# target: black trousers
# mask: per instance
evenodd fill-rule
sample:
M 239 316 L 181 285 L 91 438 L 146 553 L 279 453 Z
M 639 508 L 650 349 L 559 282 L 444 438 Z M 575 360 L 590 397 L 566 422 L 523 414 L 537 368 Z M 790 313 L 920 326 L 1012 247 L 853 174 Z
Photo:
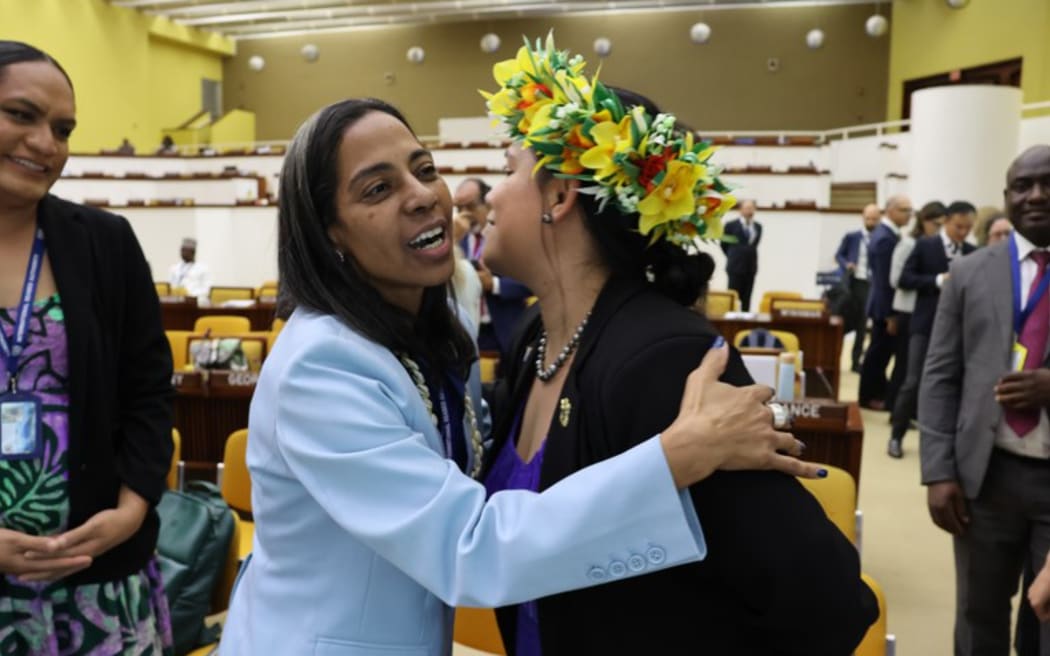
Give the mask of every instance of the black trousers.
M 729 288 L 736 291 L 740 298 L 742 311 L 746 312 L 750 311 L 750 305 L 755 276 L 755 273 L 743 274 L 734 274 L 730 273 L 728 276 L 728 284 Z
M 891 437 L 895 439 L 903 439 L 910 425 L 911 420 L 916 417 L 919 389 L 923 367 L 929 343 L 929 335 L 912 334 L 908 340 L 907 371 L 904 382 L 897 394 L 895 403 L 893 407 Z
M 851 365 L 854 370 L 859 368 L 864 350 L 864 344 L 867 334 L 867 319 L 865 312 L 870 285 L 867 280 L 858 279 L 850 274 L 849 283 L 850 298 L 849 305 L 851 309 L 851 327 L 855 333 L 851 356 Z
M 887 323 L 885 319 L 873 319 L 870 344 L 865 355 L 861 371 L 858 393 L 858 400 L 862 406 L 873 400 L 886 401 L 888 392 L 889 382 L 886 372 L 889 363 L 896 351 L 897 343 L 897 336 L 887 333 Z
M 908 369 L 909 355 L 910 313 L 896 314 L 897 333 L 894 350 L 894 363 L 891 375 L 888 380 L 886 393 L 884 399 L 887 411 L 893 412 L 898 394 L 904 383 Z

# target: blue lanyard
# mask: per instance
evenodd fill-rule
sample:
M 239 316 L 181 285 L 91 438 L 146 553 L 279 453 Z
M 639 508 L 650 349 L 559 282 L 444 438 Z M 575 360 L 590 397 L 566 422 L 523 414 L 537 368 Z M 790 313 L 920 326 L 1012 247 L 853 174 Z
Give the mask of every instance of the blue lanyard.
M 19 359 L 27 344 L 28 338 L 28 328 L 42 267 L 45 248 L 43 229 L 37 228 L 27 268 L 21 299 L 19 304 L 12 336 L 8 337 L 5 331 L 0 328 L 0 349 L 5 357 L 9 380 L 8 391 L 17 392 L 17 374 Z
M 1011 257 L 1011 267 L 1013 294 L 1014 335 L 1020 335 L 1025 322 L 1050 286 L 1050 267 L 1044 274 L 1038 285 L 1030 295 L 1024 308 L 1021 308 L 1021 287 L 1020 266 L 1018 248 L 1014 236 L 1011 235 L 1009 244 Z

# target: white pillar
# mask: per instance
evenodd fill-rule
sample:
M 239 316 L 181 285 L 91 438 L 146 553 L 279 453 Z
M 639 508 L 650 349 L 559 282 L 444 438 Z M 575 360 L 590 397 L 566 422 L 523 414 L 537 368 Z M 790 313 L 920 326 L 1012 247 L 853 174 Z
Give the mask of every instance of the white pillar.
M 909 187 L 911 199 L 916 208 L 929 201 L 938 200 L 946 204 L 956 200 L 966 200 L 978 207 L 985 205 L 1002 206 L 1006 170 L 1018 153 L 1021 119 L 1021 90 L 1013 87 L 982 85 L 957 85 L 924 89 L 913 94 L 911 123 L 912 139 Z

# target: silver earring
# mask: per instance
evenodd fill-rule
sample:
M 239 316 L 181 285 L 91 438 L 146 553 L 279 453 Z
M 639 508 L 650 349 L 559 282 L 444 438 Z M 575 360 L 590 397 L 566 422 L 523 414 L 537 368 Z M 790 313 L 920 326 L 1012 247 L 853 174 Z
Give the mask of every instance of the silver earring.
M 544 211 L 541 216 L 541 223 L 549 225 L 553 223 L 553 217 L 550 211 Z
M 345 262 L 345 254 L 341 251 L 337 249 L 336 248 L 335 253 L 340 262 L 343 263 Z

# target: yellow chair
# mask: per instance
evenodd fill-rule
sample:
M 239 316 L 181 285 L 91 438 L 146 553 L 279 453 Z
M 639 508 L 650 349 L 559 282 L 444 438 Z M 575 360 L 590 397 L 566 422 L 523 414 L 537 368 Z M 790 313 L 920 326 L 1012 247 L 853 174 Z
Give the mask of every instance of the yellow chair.
M 458 607 L 455 611 L 454 633 L 453 638 L 455 642 L 470 648 L 494 654 L 503 655 L 507 653 L 504 647 L 497 623 L 494 610 L 486 608 L 476 608 Z
M 271 330 L 278 333 L 282 330 L 285 324 L 285 320 L 280 318 L 274 318 L 271 325 Z
M 799 292 L 787 291 L 769 291 L 764 293 L 760 302 L 759 312 L 768 314 L 771 310 L 771 303 L 774 298 L 793 299 L 802 299 L 803 295 Z
M 276 298 L 278 294 L 278 285 L 277 281 L 265 281 L 262 285 L 255 290 L 255 299 L 261 299 L 272 300 Z
M 479 359 L 480 371 L 480 379 L 482 383 L 490 383 L 495 382 L 496 376 L 496 371 L 500 359 L 486 356 L 481 356 Z
M 879 614 L 877 620 L 868 630 L 853 656 L 893 656 L 896 652 L 896 640 L 894 635 L 887 632 L 887 612 L 885 596 L 879 584 L 868 574 L 862 573 L 862 580 L 873 590 L 878 602 Z
M 177 428 L 172 427 L 173 452 L 172 459 L 167 478 L 167 484 L 169 489 L 174 490 L 182 490 L 182 471 L 181 448 L 181 436 Z
M 171 295 L 178 297 L 184 297 L 189 296 L 187 289 L 183 286 L 177 286 L 171 289 Z
M 781 342 L 784 346 L 783 350 L 797 354 L 800 348 L 798 336 L 793 333 L 787 331 L 775 330 L 767 330 L 770 334 Z M 749 333 L 751 333 L 751 329 L 738 331 L 733 338 L 734 347 L 740 348 Z
M 248 429 L 240 429 L 230 434 L 225 443 L 223 462 L 218 465 L 219 484 L 223 498 L 236 512 L 248 514 L 252 513 L 250 475 L 246 463 L 246 452 L 248 436 Z M 244 558 L 251 553 L 254 530 L 254 521 L 243 520 L 239 549 L 240 558 Z
M 246 317 L 234 315 L 207 315 L 196 318 L 193 333 L 204 334 L 210 330 L 212 337 L 232 335 L 251 332 L 251 321 Z
M 827 307 L 824 301 L 820 299 L 793 299 L 775 298 L 771 300 L 770 312 L 778 310 L 797 310 L 809 312 L 818 312 L 823 313 L 827 311 Z
M 242 334 L 221 335 L 225 338 L 235 338 L 240 339 L 240 344 L 249 372 L 259 372 L 267 354 L 270 337 L 270 333 L 261 331 Z M 192 363 L 192 353 L 197 348 L 197 344 L 204 339 L 203 335 L 192 334 L 187 340 L 185 352 L 186 361 Z M 211 339 L 217 336 L 213 331 Z
M 171 295 L 171 287 L 169 283 L 165 282 L 155 282 L 154 284 L 158 296 L 167 296 Z
M 187 363 L 188 343 L 190 336 L 194 335 L 194 331 L 176 330 L 166 330 L 165 333 L 168 340 L 172 355 L 174 370 L 177 371 L 184 369 Z
M 210 610 L 212 615 L 224 613 L 228 608 L 241 563 L 239 548 L 244 530 L 244 522 L 240 519 L 235 511 L 231 510 L 234 520 L 234 528 L 226 558 L 222 571 L 213 591 Z M 193 649 L 187 656 L 209 656 L 213 654 L 218 643 L 214 643 Z
M 828 472 L 828 476 L 823 479 L 799 478 L 800 482 L 818 501 L 830 520 L 836 525 L 851 542 L 859 547 L 859 534 L 860 514 L 857 508 L 857 486 L 852 476 L 843 469 L 826 464 L 822 465 Z
M 739 297 L 735 290 L 724 291 L 719 290 L 707 292 L 704 308 L 704 312 L 706 316 L 721 316 L 729 312 L 735 311 L 739 306 Z
M 209 299 L 212 305 L 220 305 L 225 302 L 231 300 L 252 300 L 255 296 L 255 289 L 248 287 L 211 287 L 209 294 Z

